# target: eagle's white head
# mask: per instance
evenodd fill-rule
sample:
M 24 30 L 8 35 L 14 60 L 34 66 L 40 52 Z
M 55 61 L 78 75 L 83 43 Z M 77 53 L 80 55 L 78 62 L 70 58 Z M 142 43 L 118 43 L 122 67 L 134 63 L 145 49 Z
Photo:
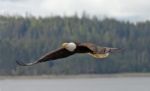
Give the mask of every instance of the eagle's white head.
M 70 43 L 63 43 L 62 46 L 63 48 L 67 49 L 67 50 L 72 52 L 76 49 L 77 45 L 73 42 L 68 42 Z

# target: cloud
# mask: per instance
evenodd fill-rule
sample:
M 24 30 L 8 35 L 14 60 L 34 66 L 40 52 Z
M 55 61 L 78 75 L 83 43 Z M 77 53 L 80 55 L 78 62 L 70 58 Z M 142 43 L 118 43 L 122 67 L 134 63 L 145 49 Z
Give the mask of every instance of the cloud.
M 108 0 L 0 0 L 0 14 L 8 13 L 9 14 L 18 14 L 25 15 L 26 13 L 27 12 L 33 15 L 37 16 L 41 16 L 58 15 L 69 15 L 67 16 L 73 15 L 77 12 L 80 16 L 83 12 L 85 12 L 92 16 L 94 15 L 99 16 L 103 16 L 114 17 L 119 19 L 139 21 L 148 20 L 150 19 L 150 1 L 148 0 Z
M 27 12 L 32 14 L 35 15 L 40 15 L 40 9 L 41 11 L 40 7 L 37 6 L 40 6 L 40 2 L 39 1 L 41 0 L 36 0 L 38 2 L 35 2 L 35 0 L 27 0 L 25 1 L 26 0 L 19 1 L 19 0 L 15 2 L 10 1 L 12 0 L 7 0 L 5 1 L 0 1 L 0 13 L 3 14 L 8 14 L 13 15 L 14 14 L 25 15 Z

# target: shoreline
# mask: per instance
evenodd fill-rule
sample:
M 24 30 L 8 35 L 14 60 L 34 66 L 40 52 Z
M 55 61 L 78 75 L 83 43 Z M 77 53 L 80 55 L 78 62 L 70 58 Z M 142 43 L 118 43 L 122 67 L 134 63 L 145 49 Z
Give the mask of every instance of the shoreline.
M 121 78 L 134 77 L 132 78 L 137 77 L 150 77 L 150 73 L 117 73 L 115 74 L 86 74 L 72 75 L 47 75 L 33 76 L 0 76 L 0 80 L 11 79 L 30 79 L 28 80 L 33 79 L 33 80 L 36 79 L 34 80 L 39 79 L 79 79 L 94 78 Z

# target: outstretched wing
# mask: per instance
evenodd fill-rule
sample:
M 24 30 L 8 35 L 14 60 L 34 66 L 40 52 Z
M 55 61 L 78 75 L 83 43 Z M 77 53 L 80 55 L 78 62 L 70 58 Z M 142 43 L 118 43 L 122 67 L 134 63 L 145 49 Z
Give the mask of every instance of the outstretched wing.
M 94 57 L 97 58 L 105 58 L 109 56 L 109 53 L 119 52 L 120 49 L 119 48 L 115 48 L 103 47 L 98 47 L 96 52 L 90 53 L 89 54 Z
M 116 48 L 106 47 L 97 47 L 97 53 L 101 54 L 112 53 L 119 52 L 121 49 L 120 48 Z
M 103 54 L 106 53 L 112 53 L 117 52 L 122 49 L 119 48 L 115 48 L 107 47 L 98 46 L 94 44 L 90 43 L 83 43 L 79 45 L 82 46 L 83 46 L 89 49 L 90 50 L 92 51 L 90 52 Z
M 74 52 L 70 52 L 64 48 L 59 48 L 61 49 L 58 49 L 52 52 L 48 53 L 40 58 L 36 61 L 29 63 L 24 63 L 20 61 L 16 61 L 17 64 L 23 66 L 28 66 L 32 65 L 43 62 L 49 61 L 52 60 L 50 61 L 54 60 L 67 57 L 74 54 Z
M 113 53 L 118 52 L 122 49 L 118 48 L 104 47 L 98 46 L 94 44 L 90 43 L 82 43 L 84 44 L 80 44 L 80 48 L 81 46 L 83 49 L 83 46 L 85 50 L 85 47 L 87 51 L 87 48 L 89 53 L 87 54 L 89 54 L 96 58 L 104 58 L 108 57 L 109 53 Z

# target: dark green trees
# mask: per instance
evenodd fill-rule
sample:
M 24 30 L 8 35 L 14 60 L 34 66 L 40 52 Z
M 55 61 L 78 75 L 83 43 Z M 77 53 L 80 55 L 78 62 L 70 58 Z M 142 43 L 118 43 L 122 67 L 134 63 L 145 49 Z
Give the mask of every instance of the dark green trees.
M 118 21 L 114 19 L 107 19 L 99 20 L 97 17 L 91 18 L 84 16 L 81 19 L 76 16 L 70 17 L 58 17 L 60 16 L 43 18 L 27 17 L 25 18 L 17 16 L 17 17 L 4 16 L 0 16 L 0 75 L 31 75 L 54 74 L 86 74 L 90 73 L 95 74 L 105 73 L 128 72 L 150 72 L 150 55 L 149 57 L 150 51 L 150 35 L 149 37 L 150 31 L 150 23 L 149 21 L 141 23 L 134 24 L 129 22 Z M 122 52 L 111 55 L 108 59 L 95 59 L 88 55 L 75 55 L 67 58 L 45 63 L 40 64 L 29 67 L 21 67 L 16 65 L 15 61 L 18 60 L 26 61 L 27 62 L 35 60 L 44 54 L 60 46 L 62 42 L 67 41 L 90 42 L 103 46 L 118 47 L 123 48 Z

